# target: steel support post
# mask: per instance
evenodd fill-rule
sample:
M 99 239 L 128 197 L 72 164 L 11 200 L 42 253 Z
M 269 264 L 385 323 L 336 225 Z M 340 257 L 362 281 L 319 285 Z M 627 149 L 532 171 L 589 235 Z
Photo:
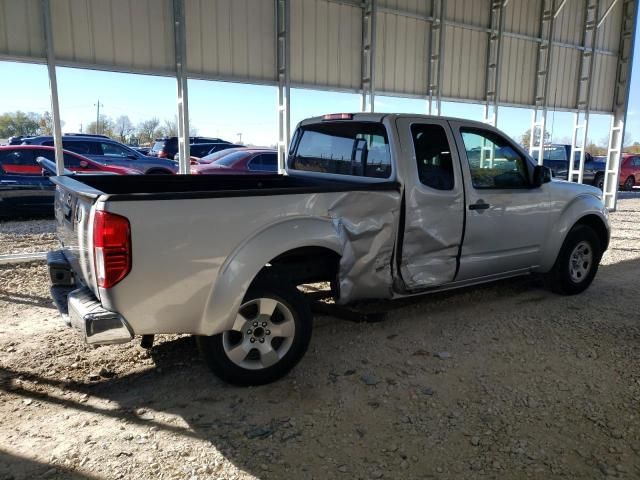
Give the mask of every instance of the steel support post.
M 639 0 L 623 0 L 622 22 L 618 55 L 618 61 L 614 94 L 614 113 L 611 124 L 604 183 L 603 199 L 606 207 L 612 211 L 616 209 L 621 155 L 623 146 L 630 87 L 631 83 L 633 51 L 634 43 L 637 32 L 637 26 L 639 7 Z
M 175 62 L 177 86 L 178 139 L 179 161 L 179 174 L 190 174 L 190 151 L 189 128 L 188 91 L 188 82 L 186 68 L 186 61 L 187 57 L 186 48 L 186 30 L 185 19 L 184 0 L 173 0 L 174 26 L 175 50 Z
M 541 5 L 540 24 L 540 35 L 541 41 L 538 46 L 537 57 L 537 64 L 534 91 L 534 107 L 530 132 L 529 152 L 533 157 L 537 151 L 537 161 L 539 165 L 543 165 L 544 149 L 544 139 L 546 128 L 546 121 L 548 106 L 548 83 L 552 52 L 552 46 L 556 13 L 555 6 L 555 0 L 543 0 Z
M 429 43 L 428 82 L 428 113 L 431 115 L 441 115 L 441 101 L 442 95 L 441 90 L 442 68 L 443 63 L 442 59 L 444 51 L 444 0 L 431 0 L 431 17 L 432 19 L 430 32 Z
M 59 106 L 54 44 L 51 16 L 51 8 L 49 0 L 41 0 L 41 5 L 43 16 L 44 34 L 44 38 L 47 57 L 47 65 L 49 80 L 50 95 L 53 124 L 53 135 L 57 175 L 64 175 L 64 160 Z
M 569 161 L 568 180 L 572 182 L 576 180 L 576 174 L 578 183 L 582 183 L 584 170 L 585 151 L 587 139 L 589 122 L 591 89 L 591 83 L 595 61 L 596 38 L 599 8 L 599 0 L 586 0 L 583 30 L 583 47 L 579 70 L 576 100 L 577 111 L 574 115 L 574 125 L 572 138 L 571 153 Z M 579 159 L 576 166 L 576 155 Z
M 362 5 L 362 33 L 361 56 L 361 111 L 366 112 L 366 111 L 373 112 L 375 107 L 375 48 L 376 26 L 376 0 L 363 0 Z
M 290 139 L 290 72 L 289 68 L 290 60 L 290 4 L 289 0 L 275 0 L 276 22 L 276 51 L 278 90 L 277 96 L 278 130 L 278 140 L 277 144 L 278 158 L 278 170 L 281 175 L 285 173 L 288 150 Z
M 490 28 L 489 35 L 487 53 L 487 61 L 485 75 L 485 92 L 484 121 L 494 126 L 498 125 L 497 124 L 500 78 L 500 69 L 502 50 L 502 42 L 504 27 L 504 0 L 491 0 Z

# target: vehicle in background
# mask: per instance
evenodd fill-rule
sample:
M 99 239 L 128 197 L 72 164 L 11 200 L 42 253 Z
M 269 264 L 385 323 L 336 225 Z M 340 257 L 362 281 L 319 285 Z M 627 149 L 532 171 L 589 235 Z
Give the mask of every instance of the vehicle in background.
M 54 147 L 15 145 L 0 147 L 0 217 L 8 217 L 20 215 L 51 215 L 53 211 L 53 204 L 55 188 L 49 177 L 55 175 L 55 152 Z M 64 151 L 66 174 L 84 174 L 107 173 L 125 175 L 141 175 L 138 171 L 117 166 L 106 166 L 68 151 Z M 43 163 L 37 160 L 49 161 L 48 168 L 43 168 Z
M 176 153 L 178 153 L 178 137 L 173 137 L 157 138 L 151 148 L 148 155 L 156 157 L 174 159 Z M 231 143 L 218 138 L 202 137 L 189 137 L 189 141 L 190 145 L 204 143 Z
M 7 141 L 7 145 L 20 145 L 25 137 L 21 136 L 11 136 Z
M 194 144 L 190 145 L 190 157 L 192 164 L 194 161 L 196 162 L 201 158 L 213 153 L 234 148 L 244 148 L 244 146 L 235 144 L 227 143 L 206 143 L 202 144 Z M 174 161 L 179 162 L 180 155 L 179 152 L 174 155 Z
M 565 144 L 552 144 L 544 146 L 543 165 L 551 169 L 554 177 L 563 180 L 568 180 L 569 160 L 571 156 L 571 145 Z M 605 163 L 596 160 L 589 152 L 585 152 L 583 179 L 582 183 L 596 186 L 602 190 L 604 183 Z M 574 169 L 579 168 L 580 155 L 578 151 L 574 155 Z M 532 156 L 537 162 L 538 152 L 534 151 Z M 575 180 L 578 180 L 576 175 Z
M 147 156 L 121 143 L 104 136 L 95 136 L 80 134 L 63 136 L 62 141 L 64 149 L 74 152 L 104 165 L 113 165 L 131 169 L 148 174 L 172 174 L 178 171 L 178 164 L 172 160 L 160 159 Z M 36 145 L 53 146 L 53 138 L 49 136 L 40 136 L 23 139 L 23 145 Z
M 622 154 L 619 177 L 619 186 L 626 191 L 632 191 L 634 187 L 640 185 L 640 154 Z
M 190 174 L 215 174 L 248 173 L 277 173 L 278 168 L 277 161 L 277 151 L 270 149 L 254 149 L 244 148 L 229 154 L 211 163 L 200 163 L 191 166 Z
M 548 167 L 535 165 L 524 150 L 496 128 L 480 122 L 409 114 L 356 113 L 330 115 L 303 120 L 292 136 L 286 175 L 178 175 L 164 177 L 55 177 L 57 231 L 64 249 L 49 253 L 48 260 L 56 303 L 88 344 L 128 343 L 136 335 L 193 334 L 209 367 L 225 381 L 246 385 L 266 384 L 283 376 L 302 358 L 310 343 L 313 326 L 311 308 L 299 285 L 325 282 L 331 285 L 330 295 L 339 306 L 367 300 L 388 300 L 458 288 L 534 273 L 543 274 L 550 289 L 571 296 L 589 288 L 610 239 L 610 229 L 601 191 L 591 186 L 552 180 Z M 475 155 L 479 147 L 491 158 Z M 414 342 L 414 331 L 404 341 Z
M 144 147 L 130 146 L 130 147 L 143 155 L 147 156 L 150 150 L 150 147 Z

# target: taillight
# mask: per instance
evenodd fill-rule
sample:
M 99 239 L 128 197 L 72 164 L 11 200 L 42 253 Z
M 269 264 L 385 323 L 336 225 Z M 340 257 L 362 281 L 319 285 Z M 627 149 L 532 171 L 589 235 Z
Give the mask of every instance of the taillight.
M 94 256 L 98 286 L 102 288 L 110 288 L 122 280 L 131 270 L 131 248 L 130 225 L 128 219 L 119 215 L 103 211 L 95 211 L 93 230 L 94 250 Z
M 167 152 L 163 149 L 162 149 L 158 151 L 158 155 L 156 155 L 160 158 L 167 158 L 168 156 Z

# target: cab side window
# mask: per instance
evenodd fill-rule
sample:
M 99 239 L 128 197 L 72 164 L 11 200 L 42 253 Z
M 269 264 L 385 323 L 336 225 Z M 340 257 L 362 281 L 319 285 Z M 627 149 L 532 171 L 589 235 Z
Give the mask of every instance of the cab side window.
M 472 128 L 462 128 L 461 133 L 470 170 L 473 187 L 477 189 L 502 189 L 525 188 L 529 187 L 528 163 L 525 157 L 520 154 L 503 138 L 494 132 Z
M 100 143 L 101 150 L 101 154 L 106 156 L 115 157 L 127 157 L 130 153 L 124 148 L 116 144 L 106 143 Z
M 411 130 L 417 165 L 419 179 L 422 184 L 431 188 L 439 190 L 452 190 L 454 187 L 454 179 L 453 164 L 450 147 L 447 138 L 445 130 L 442 126 L 433 124 L 415 124 L 411 126 Z

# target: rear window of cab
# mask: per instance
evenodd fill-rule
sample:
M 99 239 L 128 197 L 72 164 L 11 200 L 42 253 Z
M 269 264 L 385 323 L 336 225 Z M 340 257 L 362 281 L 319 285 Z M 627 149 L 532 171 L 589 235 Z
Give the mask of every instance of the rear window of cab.
M 365 122 L 324 122 L 301 127 L 296 133 L 294 140 L 294 147 L 289 158 L 289 168 L 293 170 L 377 178 L 389 178 L 391 174 L 391 158 L 387 134 L 383 125 L 379 123 Z

